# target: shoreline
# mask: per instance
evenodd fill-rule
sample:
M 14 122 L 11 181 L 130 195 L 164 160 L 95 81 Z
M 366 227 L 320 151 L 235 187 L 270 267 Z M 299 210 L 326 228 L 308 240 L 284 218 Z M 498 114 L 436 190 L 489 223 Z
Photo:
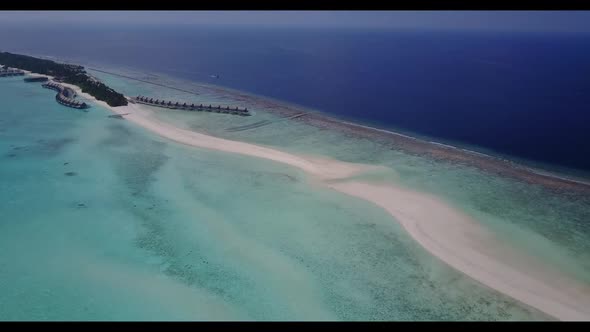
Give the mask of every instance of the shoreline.
M 62 84 L 73 89 L 80 95 L 138 125 L 167 139 L 190 146 L 257 157 L 297 167 L 310 175 L 322 185 L 341 193 L 363 199 L 385 210 L 427 251 L 451 267 L 486 286 L 559 320 L 590 320 L 590 287 L 573 280 L 517 251 L 506 247 L 479 223 L 432 195 L 417 192 L 391 184 L 387 185 L 348 179 L 352 176 L 377 167 L 292 154 L 272 148 L 215 137 L 179 128 L 153 118 L 148 110 L 137 104 L 131 104 L 127 106 L 111 107 L 83 92 L 76 85 Z
M 487 173 L 516 180 L 535 185 L 540 185 L 547 189 L 560 192 L 567 191 L 579 194 L 590 195 L 590 179 L 585 178 L 555 170 L 546 169 L 531 165 L 527 165 L 525 161 L 519 160 L 512 160 L 508 157 L 492 155 L 449 144 L 432 141 L 427 137 L 416 137 L 387 129 L 378 128 L 369 125 L 352 122 L 348 119 L 342 119 L 326 113 L 297 104 L 209 83 L 179 79 L 196 85 L 207 90 L 219 93 L 236 101 L 251 103 L 257 108 L 261 108 L 267 112 L 288 116 L 303 112 L 307 115 L 291 121 L 299 121 L 318 128 L 327 128 L 357 137 L 370 139 L 380 144 L 411 154 L 419 156 L 426 156 L 439 161 L 454 163 L 472 167 Z M 137 79 L 106 70 L 99 63 L 87 69 L 114 76 L 119 76 L 129 79 Z M 193 92 L 163 84 L 138 80 L 149 84 L 153 84 L 167 88 L 197 95 L 201 93 Z M 55 57 L 41 56 L 45 58 L 72 64 L 71 61 Z M 174 77 L 164 73 L 155 74 L 166 79 L 174 79 Z M 145 72 L 137 67 L 136 72 Z
M 575 175 L 537 167 L 520 160 L 512 160 L 508 157 L 491 155 L 459 146 L 433 141 L 426 137 L 416 137 L 390 130 L 353 122 L 353 120 L 343 119 L 300 105 L 246 92 L 202 82 L 193 82 L 182 78 L 183 81 L 191 82 L 206 89 L 224 94 L 235 100 L 251 103 L 267 112 L 288 116 L 303 112 L 307 115 L 293 120 L 303 122 L 309 125 L 320 128 L 327 128 L 362 138 L 369 138 L 381 144 L 412 154 L 422 156 L 426 155 L 433 159 L 470 166 L 491 174 L 509 178 L 527 183 L 540 185 L 548 189 L 559 191 L 571 191 L 582 194 L 590 194 L 590 179 L 582 178 Z M 99 72 L 115 76 L 126 76 L 100 69 Z M 173 87 L 162 85 L 168 88 L 179 90 Z M 168 79 L 168 74 L 163 74 Z
M 542 169 L 537 169 L 532 166 L 528 166 L 516 161 L 443 143 L 431 141 L 425 139 L 371 126 L 356 123 L 341 119 L 319 112 L 310 111 L 304 108 L 308 112 L 306 116 L 292 120 L 302 122 L 315 127 L 336 130 L 355 137 L 370 139 L 377 143 L 414 155 L 425 156 L 441 161 L 460 164 L 476 168 L 484 172 L 524 182 L 530 184 L 540 185 L 551 190 L 564 191 L 570 191 L 582 194 L 590 194 L 590 180 L 569 178 L 567 174 L 562 174 Z M 301 108 L 297 110 L 294 106 L 284 105 L 272 100 L 266 101 L 259 97 L 248 97 L 264 107 L 265 111 L 277 113 L 287 116 L 301 112 Z

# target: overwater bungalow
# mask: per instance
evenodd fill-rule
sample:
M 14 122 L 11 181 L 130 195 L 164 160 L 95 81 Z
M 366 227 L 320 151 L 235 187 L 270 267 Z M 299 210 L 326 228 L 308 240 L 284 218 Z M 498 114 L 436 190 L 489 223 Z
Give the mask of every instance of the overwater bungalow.
M 64 97 L 61 93 L 60 93 L 56 95 L 56 100 L 62 105 L 78 109 L 84 109 L 89 107 L 86 103 L 77 101 L 69 98 Z

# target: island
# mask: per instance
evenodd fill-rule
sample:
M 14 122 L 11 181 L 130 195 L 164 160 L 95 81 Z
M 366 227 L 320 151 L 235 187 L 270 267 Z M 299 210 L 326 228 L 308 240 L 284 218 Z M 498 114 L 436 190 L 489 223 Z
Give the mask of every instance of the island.
M 15 54 L 7 52 L 0 52 L 0 63 L 5 66 L 10 67 L 17 68 L 35 73 L 56 77 L 60 81 L 78 86 L 84 92 L 89 94 L 98 100 L 106 102 L 110 107 L 123 106 L 128 105 L 128 101 L 123 94 L 119 93 L 91 76 L 86 72 L 83 66 L 58 63 L 50 60 L 42 59 L 24 55 Z

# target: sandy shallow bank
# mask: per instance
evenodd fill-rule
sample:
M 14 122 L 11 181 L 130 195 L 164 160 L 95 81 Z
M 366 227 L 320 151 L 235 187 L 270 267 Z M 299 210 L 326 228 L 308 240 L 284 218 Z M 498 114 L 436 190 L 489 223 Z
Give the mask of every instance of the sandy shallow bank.
M 497 238 L 476 221 L 438 199 L 428 194 L 415 192 L 388 184 L 384 185 L 354 181 L 346 181 L 328 185 L 333 189 L 371 202 L 384 209 L 392 215 L 416 241 L 432 254 L 451 266 L 483 284 L 560 320 L 590 320 L 590 287 L 582 284 L 546 267 L 543 263 L 502 244 Z
M 416 192 L 390 184 L 379 184 L 347 179 L 352 176 L 376 168 L 371 166 L 355 164 L 322 158 L 295 155 L 274 149 L 247 143 L 223 139 L 178 128 L 158 120 L 151 116 L 149 110 L 143 110 L 141 106 L 130 104 L 129 106 L 113 108 L 116 113 L 123 114 L 128 113 L 125 118 L 164 137 L 188 145 L 263 158 L 297 167 L 311 175 L 329 188 L 369 201 L 384 209 L 400 222 L 412 237 L 428 251 L 451 266 L 483 284 L 560 320 L 590 320 L 590 288 L 547 268 L 542 263 L 506 247 L 476 221 L 440 200 L 430 195 Z
M 83 92 L 78 87 L 68 84 L 62 84 L 73 89 L 81 96 L 90 100 L 159 135 L 176 142 L 197 147 L 258 157 L 293 166 L 305 171 L 317 182 L 345 194 L 369 201 L 390 213 L 422 247 L 449 265 L 481 283 L 560 320 L 590 320 L 590 287 L 571 279 L 518 251 L 507 247 L 476 221 L 443 201 L 431 195 L 417 192 L 388 183 L 384 184 L 348 179 L 352 176 L 374 168 L 375 166 L 348 163 L 324 158 L 297 155 L 270 148 L 243 142 L 228 140 L 182 129 L 155 119 L 146 107 L 135 104 L 119 107 L 111 107 Z

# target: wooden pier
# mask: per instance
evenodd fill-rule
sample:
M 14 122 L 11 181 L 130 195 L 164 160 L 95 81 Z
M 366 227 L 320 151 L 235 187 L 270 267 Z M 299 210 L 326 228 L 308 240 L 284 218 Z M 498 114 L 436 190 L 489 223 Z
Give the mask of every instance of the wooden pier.
M 188 111 L 198 111 L 218 113 L 229 114 L 244 116 L 251 116 L 250 112 L 245 108 L 242 109 L 237 107 L 231 108 L 228 106 L 223 107 L 220 105 L 212 106 L 214 105 L 207 105 L 199 104 L 199 105 L 176 102 L 161 100 L 156 99 L 143 96 L 138 96 L 130 99 L 130 101 L 157 107 L 172 109 L 176 109 Z
M 264 120 L 246 125 L 228 128 L 225 129 L 226 131 L 233 132 L 249 130 L 258 128 L 282 121 L 294 119 L 307 115 L 307 113 L 305 112 L 301 112 L 293 115 L 287 116 L 277 120 L 273 121 L 268 120 Z

